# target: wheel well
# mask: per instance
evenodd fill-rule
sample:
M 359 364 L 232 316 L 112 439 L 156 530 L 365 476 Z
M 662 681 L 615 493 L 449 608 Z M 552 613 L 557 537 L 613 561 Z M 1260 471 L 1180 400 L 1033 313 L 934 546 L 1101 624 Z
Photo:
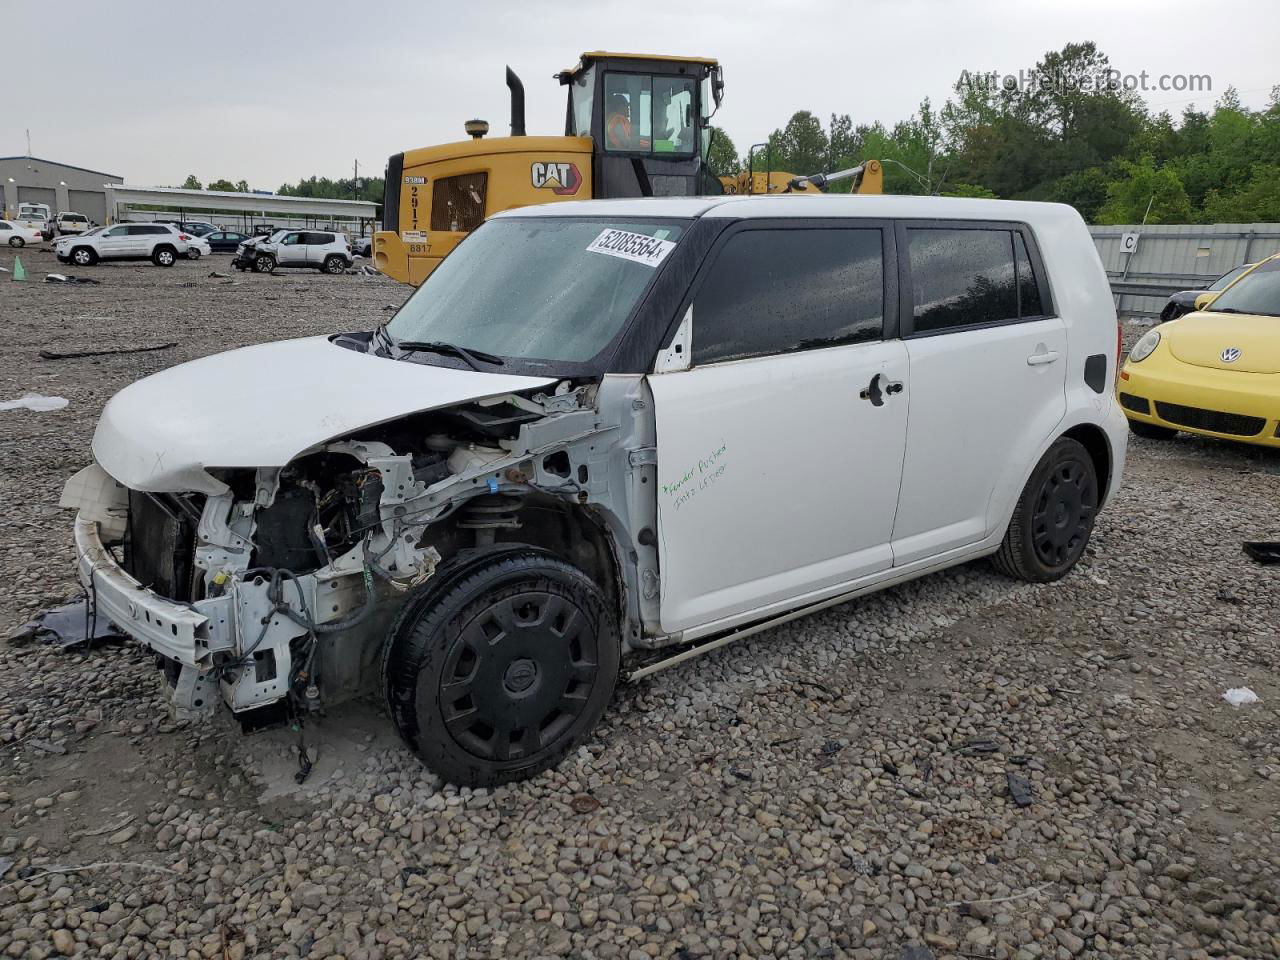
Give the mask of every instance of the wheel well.
M 1099 481 L 1099 507 L 1105 504 L 1111 485 L 1111 467 L 1112 459 L 1109 441 L 1104 431 L 1095 424 L 1084 423 L 1073 426 L 1062 435 L 1080 443 L 1089 454 Z
M 619 630 L 625 627 L 624 612 L 622 608 L 622 578 L 612 540 L 605 526 L 590 510 L 550 496 L 537 494 L 527 497 L 519 513 L 521 527 L 500 538 L 500 542 L 518 542 L 547 549 L 579 569 L 594 581 L 604 592 L 610 607 L 618 617 Z

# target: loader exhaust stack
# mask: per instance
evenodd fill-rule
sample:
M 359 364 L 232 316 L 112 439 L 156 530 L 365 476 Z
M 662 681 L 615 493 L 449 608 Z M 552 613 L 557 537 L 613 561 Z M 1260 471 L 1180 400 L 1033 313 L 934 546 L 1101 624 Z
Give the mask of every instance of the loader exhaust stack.
M 511 136 L 526 136 L 525 119 L 524 87 L 518 76 L 507 65 L 506 70 L 506 83 L 511 92 Z

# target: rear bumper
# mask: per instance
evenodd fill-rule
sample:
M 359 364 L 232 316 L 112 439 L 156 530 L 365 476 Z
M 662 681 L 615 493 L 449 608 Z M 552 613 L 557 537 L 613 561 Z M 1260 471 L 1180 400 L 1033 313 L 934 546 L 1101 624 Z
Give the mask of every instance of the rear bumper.
M 1162 356 L 1155 365 L 1126 363 L 1117 387 L 1121 406 L 1127 419 L 1200 435 L 1280 448 L 1280 375 L 1245 373 L 1193 366 Z
M 78 576 L 94 603 L 97 615 L 107 618 L 122 631 L 168 659 L 204 672 L 212 667 L 211 652 L 232 647 L 231 627 L 233 620 L 230 597 L 208 599 L 189 605 L 177 603 L 157 595 L 127 573 L 102 543 L 97 522 L 77 517 L 74 528 Z

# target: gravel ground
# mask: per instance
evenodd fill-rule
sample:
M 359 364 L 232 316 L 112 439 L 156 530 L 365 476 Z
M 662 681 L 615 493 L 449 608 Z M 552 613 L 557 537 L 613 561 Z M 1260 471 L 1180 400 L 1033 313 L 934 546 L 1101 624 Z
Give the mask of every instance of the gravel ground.
M 1280 539 L 1280 454 L 1184 437 L 1167 444 L 1132 441 L 1127 485 L 1102 515 L 1086 560 L 1060 585 L 1011 584 L 978 562 L 802 620 L 620 690 L 594 741 L 554 773 L 493 792 L 444 788 L 400 745 L 376 702 L 350 704 L 307 727 L 317 766 L 304 785 L 295 784 L 297 739 L 286 729 L 243 735 L 226 714 L 201 725 L 170 722 L 148 657 L 124 645 L 78 653 L 0 642 L 0 957 L 602 957 L 1109 958 L 1280 957 L 1280 704 L 1277 569 L 1254 565 L 1240 552 L 1241 539 Z M 407 291 L 385 279 L 299 274 L 210 278 L 208 260 L 173 268 L 110 264 L 82 272 L 101 285 L 1 284 L 0 400 L 31 391 L 68 397 L 66 410 L 0 412 L 4 529 L 0 537 L 0 629 L 74 594 L 68 517 L 55 506 L 64 478 L 84 464 L 101 402 L 126 383 L 171 364 L 240 344 L 376 324 Z M 134 356 L 42 362 L 36 350 L 172 342 L 177 348 Z M 1262 702 L 1233 709 L 1220 694 L 1247 684 Z M 56 266 L 48 253 L 22 256 L 35 282 Z M 1009 775 L 1029 783 L 1031 804 L 1014 804 Z

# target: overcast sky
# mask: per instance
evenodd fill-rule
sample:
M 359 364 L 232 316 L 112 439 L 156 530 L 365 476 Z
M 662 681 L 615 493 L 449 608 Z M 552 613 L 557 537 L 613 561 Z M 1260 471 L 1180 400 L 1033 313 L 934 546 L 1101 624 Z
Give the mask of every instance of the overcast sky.
M 358 158 L 363 173 L 380 174 L 389 155 L 405 149 L 462 139 L 465 119 L 486 118 L 494 134 L 506 134 L 509 114 L 503 67 L 509 63 L 526 84 L 529 134 L 563 134 L 565 93 L 551 75 L 591 49 L 712 56 L 723 64 L 727 92 L 717 121 L 743 151 L 799 110 L 850 113 L 855 123 L 902 120 L 927 96 L 940 105 L 963 69 L 1014 73 L 1068 42 L 1094 40 L 1125 73 L 1210 74 L 1213 94 L 1147 93 L 1147 101 L 1178 113 L 1192 100 L 1207 108 L 1229 84 L 1237 87 L 1246 106 L 1261 107 L 1280 77 L 1274 52 L 1280 9 L 1275 0 L 1208 2 L 1201 0 L 866 0 L 817 4 L 735 0 L 729 3 L 518 2 L 514 0 L 340 2 L 158 4 L 133 0 L 69 4 L 9 1 L 2 20 L 12 67 L 0 116 L 0 156 L 27 153 L 26 129 L 34 156 L 115 173 L 138 185 L 175 185 L 192 172 L 204 182 L 223 177 L 266 190 L 309 175 L 347 176 Z M 53 70 L 39 51 L 53 51 Z

